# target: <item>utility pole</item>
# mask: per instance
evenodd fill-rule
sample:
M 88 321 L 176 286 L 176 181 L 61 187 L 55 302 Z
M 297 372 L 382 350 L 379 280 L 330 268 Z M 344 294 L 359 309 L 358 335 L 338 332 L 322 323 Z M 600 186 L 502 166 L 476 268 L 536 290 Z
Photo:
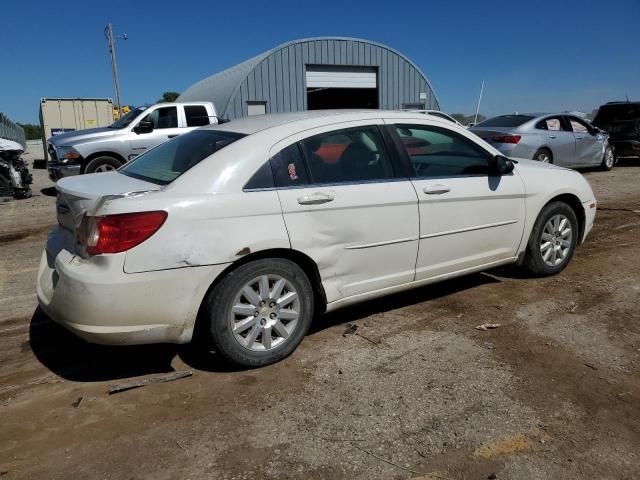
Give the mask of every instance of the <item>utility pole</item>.
M 122 106 L 120 96 L 120 89 L 117 68 L 115 44 L 116 37 L 127 41 L 127 36 L 126 34 L 119 36 L 114 36 L 113 31 L 112 24 L 108 23 L 107 27 L 106 27 L 104 32 L 108 42 L 109 51 L 112 65 L 112 70 L 115 89 L 116 101 L 117 101 L 119 118 L 123 117 L 122 116 Z
M 483 80 L 481 85 L 481 89 L 478 102 L 474 120 L 474 124 L 477 124 L 480 106 L 483 92 L 484 84 L 484 80 Z

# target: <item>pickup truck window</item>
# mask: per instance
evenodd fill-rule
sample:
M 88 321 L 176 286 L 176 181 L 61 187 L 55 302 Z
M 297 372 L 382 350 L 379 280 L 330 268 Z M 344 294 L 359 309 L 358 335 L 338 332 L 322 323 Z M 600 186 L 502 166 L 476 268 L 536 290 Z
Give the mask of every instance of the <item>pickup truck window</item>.
M 171 182 L 204 159 L 246 135 L 226 131 L 204 130 L 194 130 L 162 144 L 146 152 L 120 168 L 119 172 L 125 175 L 160 185 L 165 185 Z
M 208 125 L 210 124 L 209 118 L 207 110 L 205 106 L 197 105 L 185 105 L 184 107 L 187 125 L 187 127 L 196 127 Z
M 144 117 L 142 121 L 149 121 L 153 122 L 154 129 L 178 128 L 178 120 L 177 109 L 174 105 L 173 107 L 168 107 L 158 108 Z

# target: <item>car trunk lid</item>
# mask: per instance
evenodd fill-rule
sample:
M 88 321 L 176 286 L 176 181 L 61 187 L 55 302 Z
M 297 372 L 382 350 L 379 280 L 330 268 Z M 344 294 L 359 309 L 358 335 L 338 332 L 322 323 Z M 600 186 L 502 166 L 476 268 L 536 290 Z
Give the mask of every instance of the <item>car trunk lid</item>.
M 57 194 L 56 207 L 56 213 L 59 226 L 69 234 L 68 238 L 74 241 L 77 228 L 86 212 L 94 213 L 105 200 L 119 198 L 159 190 L 161 186 L 121 174 L 117 172 L 110 172 L 69 177 L 59 180 L 56 185 Z

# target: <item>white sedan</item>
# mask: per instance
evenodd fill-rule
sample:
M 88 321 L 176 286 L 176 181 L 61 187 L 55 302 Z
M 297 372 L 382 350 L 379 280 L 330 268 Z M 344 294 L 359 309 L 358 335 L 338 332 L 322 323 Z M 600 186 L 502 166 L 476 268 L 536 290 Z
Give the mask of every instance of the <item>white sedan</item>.
M 37 289 L 40 306 L 54 320 L 88 341 L 105 344 L 186 343 L 195 338 L 206 340 L 213 349 L 228 360 L 246 366 L 263 366 L 288 356 L 302 340 L 315 314 L 336 308 L 504 264 L 520 263 L 535 275 L 553 275 L 563 270 L 593 225 L 597 205 L 592 190 L 579 172 L 526 160 L 510 160 L 475 135 L 450 122 L 418 113 L 374 111 L 318 111 L 251 117 L 188 133 L 145 153 L 116 171 L 59 180 L 57 211 L 59 226 L 50 234 L 38 272 Z

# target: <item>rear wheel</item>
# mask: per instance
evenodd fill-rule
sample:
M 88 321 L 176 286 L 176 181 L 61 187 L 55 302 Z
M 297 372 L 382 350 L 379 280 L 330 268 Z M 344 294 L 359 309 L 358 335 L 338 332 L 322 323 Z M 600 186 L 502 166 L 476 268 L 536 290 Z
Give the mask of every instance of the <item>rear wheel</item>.
M 615 155 L 612 148 L 608 145 L 603 156 L 602 162 L 601 165 L 601 169 L 607 171 L 612 169 L 615 164 Z
M 533 159 L 542 163 L 547 163 L 551 164 L 553 163 L 553 159 L 552 154 L 550 150 L 546 148 L 540 148 L 536 153 L 533 158 Z
M 572 208 L 565 203 L 557 201 L 549 204 L 542 209 L 534 225 L 527 247 L 524 264 L 525 268 L 535 275 L 542 276 L 549 276 L 559 273 L 566 267 L 573 255 L 578 239 L 579 227 L 576 215 Z
M 313 315 L 313 293 L 310 281 L 299 266 L 287 259 L 266 259 L 251 262 L 241 266 L 227 274 L 209 294 L 205 301 L 205 318 L 209 321 L 211 340 L 215 351 L 231 362 L 248 367 L 259 367 L 279 361 L 292 353 L 302 340 L 308 329 Z
M 103 172 L 114 171 L 123 164 L 117 159 L 109 156 L 100 156 L 93 159 L 87 163 L 84 173 L 99 173 Z

